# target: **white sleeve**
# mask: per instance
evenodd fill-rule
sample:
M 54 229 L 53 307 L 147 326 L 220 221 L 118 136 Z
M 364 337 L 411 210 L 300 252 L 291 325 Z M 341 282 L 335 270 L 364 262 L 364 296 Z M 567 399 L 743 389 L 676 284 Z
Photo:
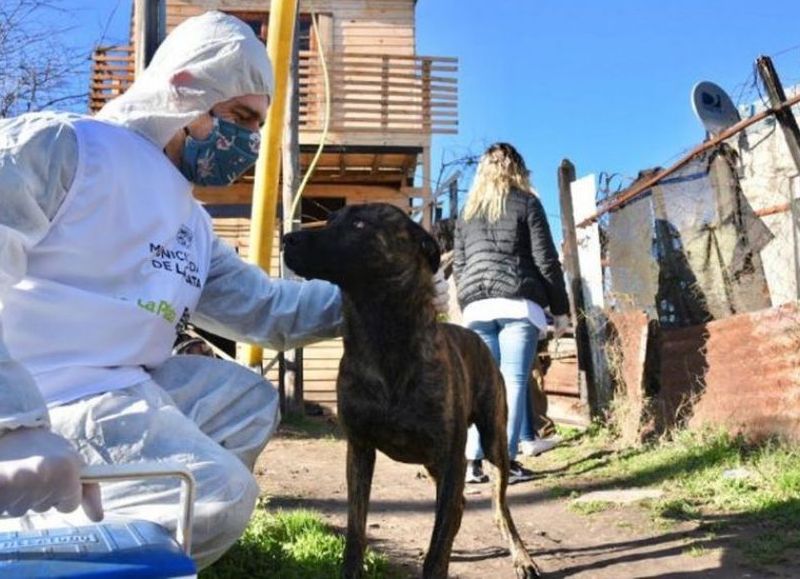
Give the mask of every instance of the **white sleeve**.
M 316 341 L 341 335 L 342 317 L 341 295 L 337 286 L 324 281 L 296 281 L 271 278 L 257 266 L 245 263 L 230 246 L 215 237 L 209 275 L 197 308 L 191 319 L 192 323 L 215 334 L 234 340 L 258 345 L 275 350 L 285 350 Z
M 2 310 L 5 292 L 26 274 L 28 250 L 42 239 L 47 232 L 72 183 L 77 165 L 77 139 L 73 130 L 68 124 L 48 115 L 25 115 L 20 117 L 0 121 L 0 434 L 9 429 L 49 425 L 49 421 L 46 405 L 30 373 L 11 357 L 4 342 L 2 323 Z

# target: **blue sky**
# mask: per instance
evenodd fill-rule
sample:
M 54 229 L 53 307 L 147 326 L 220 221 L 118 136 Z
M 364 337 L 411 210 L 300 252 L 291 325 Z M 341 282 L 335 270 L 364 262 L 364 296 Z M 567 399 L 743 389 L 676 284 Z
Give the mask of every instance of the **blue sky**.
M 420 54 L 455 56 L 459 57 L 459 136 L 436 138 L 434 168 L 443 152 L 449 156 L 462 153 L 467 146 L 479 153 L 487 143 L 503 139 L 516 145 L 527 161 L 554 227 L 558 215 L 557 168 L 565 156 L 576 165 L 579 176 L 604 171 L 632 177 L 641 169 L 672 164 L 681 153 L 704 140 L 704 130 L 692 112 L 689 93 L 696 82 L 709 79 L 728 91 L 735 103 L 759 99 L 758 91 L 751 87 L 753 61 L 761 54 L 771 55 L 785 86 L 800 82 L 800 0 L 753 1 L 731 0 L 492 0 L 486 3 L 472 0 L 419 0 L 417 7 L 417 49 Z
M 668 164 L 704 138 L 704 132 L 690 105 L 690 90 L 699 80 L 710 80 L 725 88 L 738 105 L 760 98 L 752 84 L 754 59 L 761 54 L 772 55 L 785 86 L 800 82 L 800 0 L 749 1 L 739 0 L 454 0 L 419 0 L 417 6 L 417 48 L 418 54 L 459 57 L 459 135 L 434 139 L 434 174 L 443 160 L 482 150 L 489 143 L 503 139 L 516 145 L 525 157 L 551 220 L 559 218 L 556 172 L 562 158 L 572 159 L 580 175 L 604 171 L 634 178 L 639 169 Z M 71 38 L 89 49 L 105 32 L 104 43 L 126 41 L 131 0 L 65 0 L 77 25 Z M 561 229 L 553 222 L 554 234 Z

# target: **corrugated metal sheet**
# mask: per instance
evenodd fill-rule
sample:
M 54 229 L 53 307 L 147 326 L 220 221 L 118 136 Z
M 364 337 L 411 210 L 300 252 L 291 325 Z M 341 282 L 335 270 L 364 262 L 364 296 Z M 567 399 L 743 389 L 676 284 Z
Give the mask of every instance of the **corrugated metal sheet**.
M 721 425 L 757 439 L 776 434 L 800 441 L 800 313 L 794 303 L 758 312 L 733 316 L 704 325 L 674 330 L 662 330 L 658 342 L 661 387 L 658 400 L 667 423 L 675 423 L 685 418 L 690 426 Z
M 613 362 L 610 360 L 610 369 L 616 380 L 624 390 L 629 401 L 641 408 L 645 396 L 644 381 L 648 334 L 648 319 L 645 311 L 631 311 L 627 312 L 609 312 L 608 317 L 610 334 L 608 347 L 612 354 Z
M 640 309 L 626 312 L 608 312 L 607 339 L 605 349 L 608 360 L 608 368 L 615 386 L 615 402 L 613 406 L 614 420 L 623 442 L 634 443 L 644 440 L 652 431 L 653 424 L 651 423 L 646 392 L 645 379 L 650 324 L 646 313 Z

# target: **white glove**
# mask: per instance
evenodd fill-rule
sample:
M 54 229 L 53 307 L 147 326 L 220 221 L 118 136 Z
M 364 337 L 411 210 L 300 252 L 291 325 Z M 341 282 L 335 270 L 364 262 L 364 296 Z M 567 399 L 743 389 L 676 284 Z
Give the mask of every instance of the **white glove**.
M 433 300 L 436 311 L 440 314 L 447 314 L 449 311 L 449 286 L 440 268 L 433 276 L 434 286 L 434 296 Z
M 570 319 L 568 315 L 559 315 L 554 317 L 553 324 L 554 338 L 557 339 L 563 336 L 570 327 Z
M 64 513 L 72 512 L 82 505 L 87 516 L 94 521 L 102 521 L 103 513 L 99 486 L 95 484 L 80 485 L 80 472 L 84 462 L 81 456 L 66 439 L 43 428 L 20 428 L 0 435 L 0 514 L 7 513 L 13 517 L 20 517 L 30 510 L 43 512 L 53 507 Z

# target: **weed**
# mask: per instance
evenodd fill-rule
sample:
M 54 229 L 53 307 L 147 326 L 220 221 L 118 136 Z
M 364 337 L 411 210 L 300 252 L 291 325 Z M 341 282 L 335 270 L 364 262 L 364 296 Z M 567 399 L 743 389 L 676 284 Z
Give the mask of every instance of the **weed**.
M 652 512 L 659 517 L 676 520 L 693 520 L 699 518 L 699 513 L 697 508 L 684 498 L 676 498 L 654 502 L 651 507 Z
M 739 543 L 743 550 L 744 556 L 750 563 L 758 565 L 766 565 L 778 563 L 785 560 L 785 555 L 788 550 L 800 548 L 800 531 L 796 530 L 776 529 Z
M 708 554 L 709 550 L 705 547 L 703 545 L 693 544 L 683 552 L 691 557 L 702 557 Z
M 561 486 L 555 486 L 548 489 L 548 495 L 553 498 L 560 498 L 569 496 L 573 494 L 573 489 Z
M 590 515 L 608 510 L 614 507 L 613 503 L 605 501 L 590 501 L 580 502 L 574 501 L 570 503 L 569 508 L 573 512 L 584 515 Z
M 634 528 L 634 524 L 629 521 L 619 521 L 615 524 L 617 528 L 629 530 Z
M 547 480 L 559 483 L 550 490 L 552 497 L 613 488 L 652 487 L 661 488 L 665 495 L 662 499 L 642 502 L 640 506 L 651 511 L 655 528 L 666 529 L 681 521 L 697 521 L 704 529 L 717 532 L 732 526 L 756 524 L 769 530 L 759 535 L 754 545 L 747 545 L 747 557 L 755 563 L 780 561 L 789 549 L 800 547 L 800 503 L 800 449 L 777 441 L 768 441 L 756 446 L 723 431 L 678 431 L 669 438 L 641 446 L 612 451 L 607 450 L 614 443 L 609 431 L 594 427 L 588 430 L 564 449 L 555 449 L 544 459 L 549 466 L 561 465 L 549 472 Z M 591 514 L 607 508 L 591 503 L 584 505 L 574 503 L 568 508 L 580 514 Z
M 341 432 L 338 425 L 333 418 L 324 417 L 326 418 L 312 417 L 299 413 L 290 413 L 283 417 L 280 427 L 281 434 L 291 438 L 309 438 L 335 440 L 341 437 Z
M 200 574 L 201 579 L 223 579 L 245 577 L 264 577 L 294 579 L 315 579 L 321 577 L 335 577 L 340 574 L 344 547 L 344 538 L 331 530 L 316 513 L 299 510 L 271 515 L 257 510 L 243 535 L 230 551 L 214 565 Z M 364 577 L 375 579 L 387 577 L 387 562 L 385 557 L 368 550 L 364 560 Z

